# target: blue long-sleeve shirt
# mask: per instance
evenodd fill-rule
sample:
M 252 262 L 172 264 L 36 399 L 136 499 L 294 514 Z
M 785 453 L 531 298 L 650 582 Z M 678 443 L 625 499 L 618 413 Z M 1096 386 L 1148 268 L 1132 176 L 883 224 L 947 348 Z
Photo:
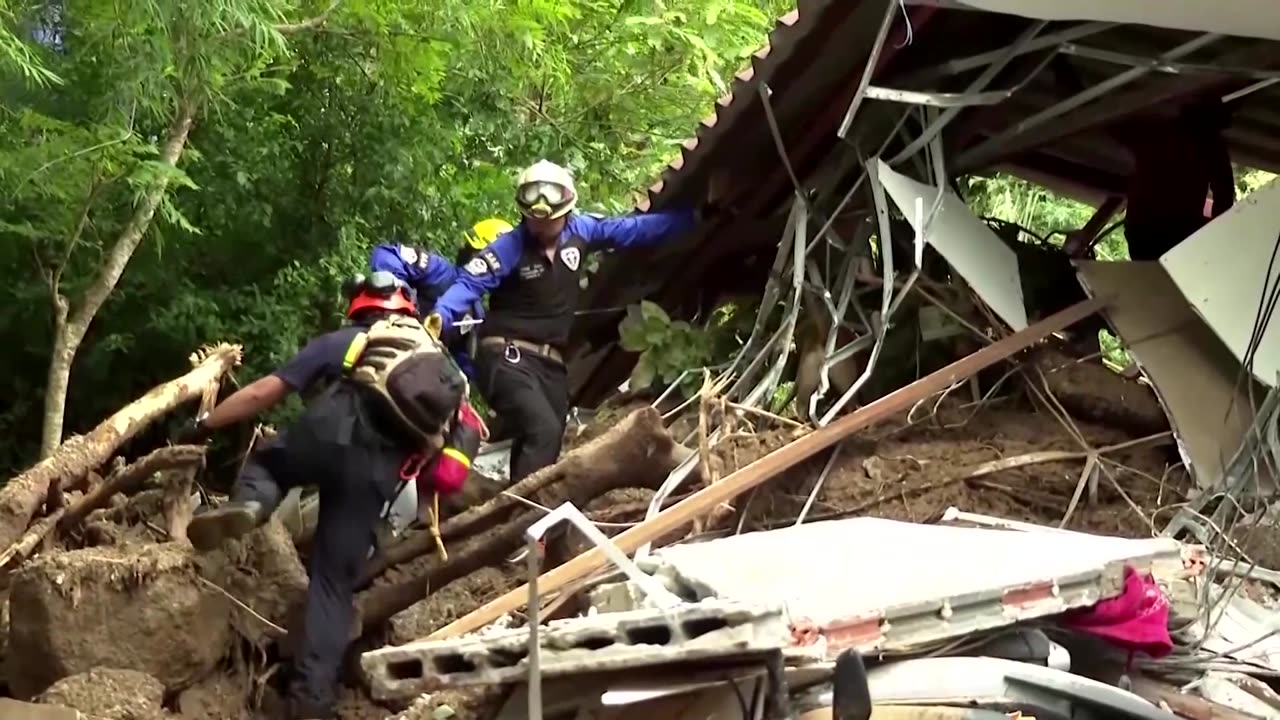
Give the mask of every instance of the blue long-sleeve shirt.
M 456 280 L 436 303 L 435 310 L 444 318 L 446 331 L 487 293 L 490 299 L 488 315 L 480 329 L 481 337 L 499 337 L 549 344 L 560 349 L 567 344 L 581 289 L 580 282 L 588 252 L 611 247 L 623 249 L 653 246 L 683 234 L 695 226 L 695 214 L 691 209 L 614 217 L 600 217 L 575 213 L 569 216 L 564 229 L 553 247 L 547 248 L 531 236 L 523 223 L 495 240 L 460 269 Z
M 458 271 L 454 264 L 442 256 L 424 249 L 397 243 L 376 245 L 370 256 L 370 269 L 375 272 L 380 271 L 389 272 L 407 284 L 414 290 L 417 305 L 422 313 L 428 311 L 457 279 Z

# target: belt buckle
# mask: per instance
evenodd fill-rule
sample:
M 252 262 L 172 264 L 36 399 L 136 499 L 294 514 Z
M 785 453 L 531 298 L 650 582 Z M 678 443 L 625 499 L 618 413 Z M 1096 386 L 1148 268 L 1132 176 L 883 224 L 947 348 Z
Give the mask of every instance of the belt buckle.
M 513 364 L 519 363 L 521 359 L 521 353 L 520 348 L 510 341 L 505 346 L 503 354 L 506 361 Z

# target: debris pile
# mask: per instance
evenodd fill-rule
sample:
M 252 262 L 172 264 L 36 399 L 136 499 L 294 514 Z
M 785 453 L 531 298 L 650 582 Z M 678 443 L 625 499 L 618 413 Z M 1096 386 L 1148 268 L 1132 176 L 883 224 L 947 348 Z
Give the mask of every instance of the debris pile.
M 1116 373 L 1067 334 L 1101 310 L 1123 338 L 1139 332 L 1120 320 L 1126 308 L 1088 299 L 1012 330 L 953 285 L 915 277 L 901 286 L 907 320 L 861 327 L 870 357 L 858 372 L 834 372 L 838 351 L 791 345 L 800 294 L 778 308 L 772 279 L 754 331 L 734 360 L 690 383 L 625 392 L 592 412 L 577 411 L 560 461 L 512 485 L 502 479 L 502 442 L 486 447 L 462 502 L 449 509 L 438 528 L 447 555 L 426 528 L 384 533 L 364 572 L 338 714 L 345 720 L 537 717 L 609 709 L 607 717 L 860 717 L 876 708 L 951 706 L 1056 718 L 1120 710 L 1161 718 L 1160 705 L 1188 718 L 1276 714 L 1275 698 L 1259 678 L 1280 677 L 1280 647 L 1270 636 L 1280 579 L 1270 473 L 1280 394 L 1270 393 L 1244 429 L 1232 423 L 1215 431 L 1216 450 L 1185 430 L 1199 422 L 1183 397 L 1137 372 Z M 205 447 L 124 448 L 143 428 L 188 402 L 211 406 L 240 349 L 223 345 L 194 355 L 192 372 L 158 387 L 0 489 L 4 681 L 0 720 L 60 708 L 92 718 L 277 718 L 307 586 L 305 565 L 318 499 L 293 493 L 264 528 L 202 556 L 186 541 L 186 526 L 199 503 L 219 501 L 202 484 Z M 954 315 L 954 325 L 925 341 L 922 298 Z M 795 378 L 795 400 L 778 403 L 786 378 Z M 1168 369 L 1149 346 L 1133 354 Z

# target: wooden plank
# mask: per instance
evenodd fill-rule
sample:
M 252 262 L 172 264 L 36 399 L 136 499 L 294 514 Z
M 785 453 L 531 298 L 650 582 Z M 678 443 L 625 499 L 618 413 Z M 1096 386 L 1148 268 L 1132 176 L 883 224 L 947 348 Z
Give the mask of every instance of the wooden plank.
M 921 399 L 940 392 L 980 371 L 1093 314 L 1104 306 L 1103 300 L 1096 298 L 1076 304 L 984 348 L 865 406 L 771 453 L 613 538 L 614 544 L 627 553 L 672 531 L 844 439 L 851 434 L 908 409 Z M 516 611 L 525 605 L 528 592 L 527 584 L 499 597 L 428 636 L 426 640 L 439 640 L 478 630 L 505 614 Z M 539 593 L 553 592 L 603 566 L 608 561 L 601 550 L 594 548 L 539 576 Z
M 1133 693 L 1155 704 L 1165 702 L 1174 713 L 1190 720 L 1256 720 L 1254 716 L 1246 714 L 1229 707 L 1215 703 L 1200 697 L 1179 692 L 1177 688 L 1145 678 L 1132 678 Z

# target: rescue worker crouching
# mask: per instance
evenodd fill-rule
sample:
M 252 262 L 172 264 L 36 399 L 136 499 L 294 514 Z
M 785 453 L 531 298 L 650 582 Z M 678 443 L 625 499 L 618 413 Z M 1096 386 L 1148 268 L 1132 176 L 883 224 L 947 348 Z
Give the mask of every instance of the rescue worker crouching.
M 462 267 L 474 255 L 503 234 L 511 231 L 513 227 L 505 221 L 497 218 L 490 218 L 477 223 L 464 234 L 463 243 L 453 263 L 442 256 L 424 248 L 398 244 L 377 245 L 370 257 L 370 270 L 389 272 L 408 284 L 414 292 L 418 307 L 424 312 L 430 309 L 444 292 L 455 282 L 458 268 Z M 471 331 L 471 323 L 464 323 L 449 338 L 448 347 L 455 360 L 469 378 L 474 379 L 474 335 Z M 477 301 L 463 320 L 482 320 L 484 316 L 484 304 Z
M 386 272 L 349 283 L 351 325 L 313 339 L 284 366 L 235 393 L 181 433 L 187 441 L 203 440 L 216 430 L 251 417 L 297 392 L 304 394 L 320 386 L 299 419 L 251 455 L 235 483 L 229 503 L 197 512 L 187 532 L 196 549 L 207 550 L 264 524 L 290 487 L 312 483 L 319 487 L 320 511 L 308 564 L 309 581 L 303 638 L 289 690 L 292 718 L 332 718 L 339 672 L 354 618 L 354 588 L 372 545 L 380 512 L 406 482 L 417 482 L 419 499 L 460 490 L 486 430 L 467 402 L 467 380 L 419 321 L 407 287 Z
M 500 236 L 460 268 L 457 281 L 442 296 L 435 306 L 447 334 L 487 293 L 490 302 L 484 324 L 477 328 L 476 380 L 485 399 L 502 421 L 505 433 L 513 438 L 510 474 L 513 483 L 558 460 L 569 407 L 568 382 L 563 356 L 577 308 L 587 252 L 608 247 L 633 248 L 655 245 L 683 234 L 695 226 L 699 211 L 681 210 L 605 218 L 573 212 L 578 198 L 571 174 L 565 169 L 544 159 L 523 171 L 516 182 L 516 201 L 523 219 L 513 231 Z

